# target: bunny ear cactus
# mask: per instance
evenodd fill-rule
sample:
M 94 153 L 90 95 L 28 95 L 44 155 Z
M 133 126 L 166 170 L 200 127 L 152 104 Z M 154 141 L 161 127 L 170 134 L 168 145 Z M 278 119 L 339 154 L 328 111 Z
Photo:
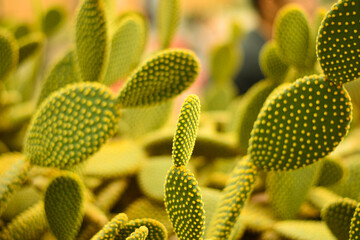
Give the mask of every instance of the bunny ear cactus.
M 318 179 L 316 181 L 316 185 L 319 186 L 330 186 L 340 182 L 345 174 L 345 170 L 343 166 L 342 166 L 340 162 L 330 158 L 326 158 L 321 161 L 319 175 Z
M 106 224 L 96 235 L 91 238 L 91 240 L 113 240 L 117 239 L 119 232 L 125 225 L 128 221 L 128 219 L 127 215 L 123 213 L 119 213 Z
M 158 33 L 161 46 L 162 49 L 168 48 L 180 22 L 180 1 L 178 0 L 160 0 L 158 3 L 157 15 L 157 19 L 156 20 Z
M 138 228 L 132 233 L 131 234 L 128 238 L 125 239 L 127 240 L 145 240 L 148 235 L 149 230 L 148 229 L 146 226 L 140 226 L 142 227 Z
M 118 240 L 126 240 L 126 238 L 130 235 L 137 229 L 143 226 L 147 227 L 149 231 L 148 235 L 146 239 L 149 240 L 166 240 L 168 236 L 167 231 L 163 224 L 156 220 L 149 218 L 140 218 L 142 219 L 138 219 L 132 220 L 126 223 L 123 228 L 121 228 L 118 235 L 115 239 Z
M 80 228 L 84 214 L 84 186 L 79 177 L 73 173 L 68 172 L 62 174 L 54 179 L 52 181 L 47 188 L 45 194 L 44 205 L 46 216 L 51 230 L 58 240 L 71 240 L 76 236 Z
M 191 239 L 202 239 L 205 222 L 203 203 L 198 184 L 194 176 L 186 167 L 191 156 L 193 149 L 199 125 L 200 109 L 200 103 L 198 97 L 194 95 L 190 95 L 186 99 L 181 109 L 173 142 L 173 153 L 172 151 L 173 165 L 166 176 L 165 185 L 165 207 L 173 226 L 175 233 L 180 240 Z
M 360 206 L 359 203 L 355 210 L 353 217 L 351 220 L 349 235 L 349 240 L 356 240 L 360 238 L 360 212 Z
M 41 29 L 45 35 L 49 37 L 53 35 L 63 24 L 65 22 L 66 14 L 66 10 L 64 9 L 60 6 L 55 6 L 50 8 L 45 12 L 41 22 Z
M 37 52 L 38 52 L 40 48 L 41 48 L 45 41 L 43 34 L 39 33 L 34 33 L 19 40 L 19 64 L 20 64 Z
M 0 80 L 4 79 L 17 67 L 19 55 L 19 47 L 14 37 L 8 30 L 0 28 L 0 51 L 2 58 L 1 56 L 0 69 Z

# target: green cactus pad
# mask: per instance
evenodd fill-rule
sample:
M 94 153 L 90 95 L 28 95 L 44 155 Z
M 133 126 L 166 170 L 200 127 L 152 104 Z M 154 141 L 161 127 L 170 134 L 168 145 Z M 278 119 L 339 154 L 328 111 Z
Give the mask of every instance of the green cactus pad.
M 130 236 L 125 239 L 127 240 L 145 240 L 147 236 L 149 231 L 147 227 L 143 226 L 140 226 L 142 227 L 136 229 Z
M 99 151 L 89 158 L 85 165 L 84 174 L 91 176 L 103 178 L 111 178 L 127 176 L 132 175 L 138 171 L 143 163 L 145 158 L 145 155 L 142 149 L 132 141 L 124 140 L 118 140 L 116 141 L 112 141 L 104 145 Z
M 188 164 L 194 148 L 196 138 L 200 120 L 200 102 L 199 98 L 195 95 L 189 95 L 185 100 L 182 106 L 177 122 L 177 126 L 174 137 L 173 141 L 172 154 L 173 162 L 176 167 L 185 166 Z
M 50 8 L 45 12 L 41 22 L 42 24 L 41 26 L 42 30 L 48 37 L 51 36 L 62 26 L 65 21 L 66 15 L 66 11 L 63 7 L 59 6 L 55 6 Z
M 43 234 L 48 228 L 43 202 L 39 202 L 39 203 L 33 206 L 16 217 L 4 228 L 0 232 L 0 239 L 5 240 L 33 240 L 40 239 Z
M 8 30 L 4 29 L 0 29 L 0 52 L 1 56 L 0 65 L 0 80 L 4 79 L 17 67 L 19 54 L 19 48 L 15 38 L 14 37 Z
M 95 204 L 101 209 L 105 211 L 109 211 L 113 208 L 116 203 L 120 198 L 124 192 L 127 186 L 127 182 L 125 180 L 121 179 L 122 180 L 116 180 L 111 182 L 107 185 L 101 189 L 96 198 L 96 202 Z
M 167 233 L 166 229 L 163 224 L 156 220 L 149 218 L 141 218 L 143 219 L 138 219 L 132 220 L 126 223 L 122 229 L 120 231 L 118 235 L 115 239 L 118 240 L 126 240 L 127 237 L 138 228 L 142 226 L 143 226 L 147 227 L 149 231 L 148 235 L 146 239 L 149 240 L 166 240 L 168 236 L 167 237 Z
M 74 51 L 70 51 L 64 55 L 52 68 L 42 85 L 39 98 L 38 99 L 37 105 L 39 105 L 53 92 L 69 84 L 74 83 L 81 82 L 80 77 L 77 67 L 76 69 L 75 56 Z
M 322 218 L 326 223 L 333 234 L 340 240 L 349 240 L 349 233 L 351 221 L 353 217 L 355 210 L 358 205 L 358 203 L 352 199 L 344 198 L 327 206 L 322 210 L 321 215 Z
M 111 49 L 109 59 L 109 63 L 103 82 L 104 84 L 109 85 L 113 83 L 126 75 L 135 68 L 138 63 L 145 46 L 147 29 L 146 23 L 143 17 L 138 14 L 134 13 L 128 13 L 119 22 L 115 31 L 112 37 L 111 45 Z
M 320 221 L 311 221 L 291 220 L 286 221 L 282 221 L 278 222 L 274 225 L 273 229 L 282 236 L 290 239 L 313 240 L 325 239 L 328 240 L 335 240 L 337 239 L 331 232 L 326 225 L 326 224 Z
M 173 226 L 175 233 L 180 240 L 191 239 L 201 239 L 204 232 L 205 218 L 202 198 L 198 184 L 193 174 L 183 166 L 177 167 L 173 166 L 168 173 L 165 184 L 165 207 Z
M 19 64 L 20 64 L 37 52 L 39 51 L 39 50 L 42 46 L 45 40 L 43 34 L 35 33 L 30 35 L 29 35 L 19 40 Z
M 234 46 L 230 43 L 226 43 L 217 46 L 212 49 L 210 57 L 210 74 L 214 81 L 215 85 L 219 86 L 220 85 L 226 85 L 231 81 L 233 76 L 235 72 L 239 66 L 239 61 L 237 53 L 234 50 Z
M 79 177 L 75 174 L 68 172 L 64 173 L 52 180 L 46 190 L 44 201 L 44 207 L 48 223 L 53 234 L 60 240 L 69 240 L 74 239 L 78 232 L 82 223 L 84 214 L 84 186 Z
M 124 228 L 125 224 L 128 222 L 128 218 L 126 214 L 122 213 L 119 213 L 106 224 L 98 233 L 91 238 L 91 240 L 113 240 L 118 239 L 119 231 Z
M 83 0 L 79 10 L 77 14 L 75 26 L 75 31 L 76 53 L 82 80 L 87 81 L 101 81 L 105 73 L 105 69 L 108 62 L 108 56 L 109 46 L 107 32 L 106 16 L 105 15 L 104 4 L 102 0 Z
M 7 170 L 1 173 L 0 178 L 0 215 L 4 212 L 10 199 L 26 180 L 30 169 L 30 164 L 21 157 L 13 165 L 9 166 Z M 5 161 L 0 161 L 1 165 Z
M 360 3 L 355 0 L 342 0 L 335 4 L 327 14 L 319 30 L 317 42 L 317 54 L 322 68 L 327 78 L 337 84 L 342 84 L 359 78 L 360 72 L 358 68 L 360 56 L 357 50 L 360 36 L 359 27 L 358 14 L 360 14 Z
M 321 209 L 327 206 L 328 205 L 333 203 L 341 199 L 341 197 L 328 189 L 324 187 L 313 187 L 308 193 L 307 200 L 314 206 L 319 209 Z
M 168 48 L 175 33 L 180 22 L 180 1 L 178 0 L 159 0 L 158 3 L 157 16 L 156 21 L 159 38 L 162 49 Z
M 195 55 L 191 51 L 176 49 L 169 50 L 165 50 L 158 53 L 136 70 L 136 71 L 130 78 L 121 91 L 118 97 L 118 101 L 122 108 L 148 106 L 163 102 L 178 95 L 192 84 L 195 80 L 199 71 L 199 63 Z
M 275 30 L 274 37 L 277 44 L 278 52 L 282 59 L 289 65 L 293 65 L 299 68 L 304 68 L 308 52 L 310 37 L 310 33 L 309 24 L 305 14 L 302 10 L 295 5 L 290 5 L 285 7 L 278 13 L 277 18 L 275 24 Z
M 281 219 L 291 219 L 295 217 L 306 198 L 307 193 L 314 184 L 316 180 L 319 167 L 320 167 L 320 161 L 319 163 L 311 165 L 301 169 L 289 171 L 281 172 L 272 172 L 268 173 L 266 180 L 266 189 L 269 196 L 269 202 L 273 211 L 275 215 Z
M 249 144 L 249 153 L 254 164 L 261 169 L 273 171 L 296 169 L 309 165 L 317 161 L 333 151 L 346 135 L 349 129 L 351 120 L 352 106 L 348 95 L 346 91 L 342 86 L 336 85 L 332 81 L 325 80 L 323 76 L 314 75 L 302 78 L 289 85 L 282 87 L 269 97 L 262 108 L 254 125 Z
M 350 228 L 349 233 L 349 240 L 358 240 L 360 237 L 360 231 L 359 233 L 360 227 L 360 205 L 358 205 L 355 210 L 353 217 L 351 220 Z
M 13 33 L 16 39 L 20 39 L 25 36 L 31 33 L 32 32 L 32 28 L 29 24 L 29 23 L 24 22 L 16 25 L 13 29 Z
M 322 160 L 321 159 L 321 163 L 319 176 L 316 182 L 317 187 L 318 186 L 329 186 L 335 184 L 340 181 L 343 177 L 345 173 L 345 169 L 344 168 L 340 162 L 330 158 L 326 158 Z
M 104 144 L 108 138 L 114 135 L 118 116 L 115 100 L 109 89 L 98 83 L 82 83 L 69 86 L 53 93 L 47 100 L 42 103 L 31 122 L 25 144 L 25 156 L 32 164 L 52 167 L 67 168 L 84 161 Z
M 282 59 L 278 54 L 277 50 L 276 43 L 275 41 L 270 41 L 265 44 L 261 50 L 259 59 L 260 61 L 260 66 L 262 71 L 266 77 L 271 79 L 273 82 L 278 83 L 282 83 L 285 78 L 287 74 L 289 67 Z
M 241 109 L 237 112 L 239 121 L 238 120 L 237 129 L 238 147 L 243 154 L 247 152 L 249 140 L 251 135 L 251 131 L 259 113 L 265 101 L 269 95 L 274 89 L 275 87 L 274 83 L 270 80 L 263 80 L 253 85 L 249 90 L 243 97 L 243 100 L 238 104 L 241 104 Z
M 233 172 L 227 184 L 223 190 L 223 194 L 221 199 L 213 215 L 212 221 L 210 224 L 210 228 L 208 232 L 207 238 L 223 239 L 226 240 L 229 236 L 241 212 L 241 211 L 249 197 L 253 188 L 253 187 L 257 173 L 256 167 L 251 163 L 248 156 L 239 161 Z

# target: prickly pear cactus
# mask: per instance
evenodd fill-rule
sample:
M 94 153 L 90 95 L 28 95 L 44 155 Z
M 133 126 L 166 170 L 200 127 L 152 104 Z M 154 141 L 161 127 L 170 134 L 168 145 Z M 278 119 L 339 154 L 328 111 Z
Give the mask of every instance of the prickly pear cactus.
M 19 52 L 18 48 L 19 48 L 17 43 L 14 37 L 8 30 L 4 29 L 0 29 L 0 51 L 2 58 L 1 56 L 0 71 L 0 80 L 5 79 L 16 67 L 18 63 Z
M 360 216 L 359 212 L 360 210 L 360 206 L 358 205 L 355 210 L 353 217 L 351 220 L 351 222 L 349 234 L 349 240 L 352 240 L 359 239 L 360 235 L 359 229 L 360 221 Z

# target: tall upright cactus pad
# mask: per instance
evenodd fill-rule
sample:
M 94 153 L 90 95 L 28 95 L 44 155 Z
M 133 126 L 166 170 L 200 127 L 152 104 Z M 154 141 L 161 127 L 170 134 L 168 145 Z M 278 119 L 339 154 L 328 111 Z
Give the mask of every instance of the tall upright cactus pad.
M 116 105 L 116 101 L 109 89 L 98 83 L 79 83 L 63 88 L 58 91 L 53 93 L 47 100 L 43 102 L 36 113 L 30 125 L 25 144 L 25 156 L 32 164 L 52 167 L 67 168 L 84 161 L 91 155 L 97 151 L 115 132 L 116 125 L 119 117 Z
M 84 214 L 84 187 L 81 179 L 74 173 L 67 172 L 62 174 L 51 181 L 45 192 L 44 205 L 46 216 L 52 233 L 60 240 L 69 240 L 74 239 L 78 232 L 82 223 Z
M 329 154 L 342 140 L 349 130 L 351 120 L 352 106 L 348 95 L 345 89 L 341 86 L 337 85 L 321 76 L 315 75 L 299 79 L 293 83 L 282 88 L 268 98 L 258 116 L 253 128 L 249 144 L 249 153 L 254 164 L 261 169 L 269 171 L 278 170 L 286 170 L 295 169 L 306 166 L 315 162 Z
M 30 164 L 26 161 L 21 158 L 18 160 L 4 172 L 0 175 L 0 215 L 4 212 L 10 199 L 26 180 L 30 169 Z M 1 165 L 2 164 L 4 163 L 0 161 Z
M 128 221 L 128 219 L 127 215 L 123 213 L 119 213 L 108 222 L 98 233 L 91 238 L 91 240 L 113 240 L 117 239 L 119 232 L 125 225 Z
M 149 240 L 166 240 L 168 237 L 167 231 L 163 224 L 156 220 L 149 218 L 140 218 L 142 219 L 138 219 L 132 220 L 126 223 L 122 229 L 120 230 L 118 236 L 114 239 L 119 240 L 126 240 L 127 237 L 137 229 L 143 226 L 147 227 L 149 231 L 146 239 Z
M 240 161 L 234 169 L 228 182 L 223 190 L 223 193 L 220 201 L 218 204 L 210 224 L 210 228 L 207 235 L 207 238 L 220 240 L 224 240 L 228 239 L 235 224 L 242 210 L 252 191 L 255 180 L 257 173 L 256 167 L 252 163 L 249 158 L 250 157 L 246 157 Z
M 290 5 L 283 8 L 279 13 L 275 23 L 275 31 L 274 36 L 277 46 L 279 53 L 283 59 L 287 64 L 296 66 L 298 68 L 304 68 L 308 52 L 310 39 L 310 31 L 309 24 L 306 17 L 304 12 L 295 5 Z
M 63 24 L 65 21 L 66 15 L 66 11 L 63 7 L 59 6 L 55 6 L 46 10 L 41 20 L 41 29 L 48 37 L 53 35 Z
M 218 46 L 212 49 L 210 57 L 210 73 L 215 82 L 215 84 L 219 86 L 228 84 L 232 79 L 233 76 L 239 65 L 238 62 L 239 62 L 238 55 L 234 49 L 233 43 L 226 43 Z
M 359 204 L 355 201 L 351 199 L 345 198 L 337 201 L 327 206 L 322 210 L 321 215 L 322 219 L 325 221 L 329 228 L 336 237 L 340 240 L 349 240 L 349 232 L 351 223 L 355 210 Z
M 199 62 L 196 57 L 191 51 L 175 49 L 161 51 L 141 66 L 137 70 L 130 78 L 118 96 L 118 101 L 123 108 L 147 106 L 156 104 L 167 100 L 174 97 L 179 94 L 191 85 L 195 80 L 199 72 Z
M 131 234 L 128 238 L 125 239 L 127 240 L 145 240 L 147 238 L 149 230 L 148 229 L 146 226 L 142 226 L 138 228 L 132 233 Z
M 191 239 L 198 240 L 202 239 L 204 231 L 205 219 L 202 197 L 200 193 L 200 189 L 197 181 L 191 172 L 183 166 L 177 167 L 174 165 L 167 174 L 165 185 L 165 206 L 177 237 L 181 240 Z
M 178 118 L 176 131 L 174 136 L 173 143 L 172 154 L 173 162 L 176 167 L 186 166 L 192 154 L 194 147 L 200 120 L 200 102 L 199 98 L 195 95 L 189 95 L 182 106 L 180 114 Z
M 50 72 L 43 83 L 41 89 L 37 104 L 39 105 L 53 92 L 71 83 L 81 82 L 79 72 L 76 66 L 75 55 L 73 51 L 69 51 L 53 66 Z
M 76 53 L 82 79 L 85 81 L 100 81 L 104 76 L 108 60 L 109 42 L 108 44 L 107 27 L 103 0 L 83 0 L 83 1 L 77 14 L 75 27 Z
M 350 228 L 349 233 L 349 240 L 358 240 L 360 237 L 360 205 L 358 205 L 355 210 L 353 217 L 351 220 Z
M 0 62 L 0 80 L 1 80 L 7 77 L 16 67 L 18 63 L 19 52 L 19 48 L 15 38 L 8 30 L 4 29 L 0 29 L 0 57 L 1 55 Z
M 44 232 L 48 229 L 48 225 L 46 219 L 44 207 L 44 203 L 41 201 L 28 209 L 14 218 L 7 226 L 0 231 L 0 239 L 5 240 L 35 240 L 40 239 Z
M 327 14 L 319 30 L 317 42 L 317 54 L 322 68 L 327 78 L 338 84 L 342 84 L 356 79 L 360 77 L 359 64 L 360 59 L 358 42 L 359 43 L 360 36 L 358 16 L 360 13 L 360 3 L 355 0 L 340 0 L 337 4 L 333 5 L 332 9 Z
M 136 67 L 140 59 L 140 57 L 144 49 L 146 40 L 147 28 L 146 23 L 144 18 L 138 14 L 134 13 L 129 13 L 120 20 L 114 33 L 112 37 L 111 44 L 111 49 L 109 59 L 109 64 L 108 64 L 105 76 L 103 80 L 104 84 L 109 85 L 113 83 L 117 80 L 125 76 Z
M 178 0 L 160 0 L 159 2 L 158 0 L 157 18 L 156 20 L 159 38 L 161 45 L 162 49 L 168 48 L 174 35 L 180 22 L 180 1 Z

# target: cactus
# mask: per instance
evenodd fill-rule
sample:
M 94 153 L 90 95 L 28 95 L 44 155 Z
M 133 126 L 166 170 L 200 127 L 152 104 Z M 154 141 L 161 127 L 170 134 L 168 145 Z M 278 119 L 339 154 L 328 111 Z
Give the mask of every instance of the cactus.
M 143 219 L 138 219 L 132 220 L 126 223 L 124 226 L 119 232 L 118 236 L 115 238 L 118 240 L 126 240 L 127 237 L 138 228 L 142 226 L 148 227 L 149 231 L 147 238 L 149 240 L 166 240 L 167 238 L 167 233 L 166 229 L 163 224 L 159 222 L 156 220 L 149 218 L 141 218 Z
M 38 52 L 44 43 L 45 40 L 43 35 L 34 33 L 35 34 L 31 34 L 19 40 L 19 64 L 20 64 L 37 52 Z
M 180 22 L 180 1 L 178 0 L 160 0 L 158 5 L 156 22 L 157 26 L 159 39 L 161 44 L 161 48 L 165 49 L 169 46 L 174 35 Z
M 125 225 L 128 221 L 128 219 L 127 215 L 123 213 L 119 213 L 108 222 L 98 233 L 91 238 L 91 240 L 113 240 L 117 239 L 119 232 Z
M 8 30 L 4 29 L 0 29 L 0 51 L 2 58 L 1 57 L 0 72 L 0 80 L 7 78 L 12 71 L 17 67 L 19 55 L 18 49 L 19 47 L 14 37 Z
M 330 158 L 324 158 L 321 163 L 319 176 L 317 180 L 316 181 L 316 185 L 319 186 L 330 186 L 340 182 L 345 174 L 345 170 L 343 166 L 342 166 L 340 162 Z
M 127 240 L 145 240 L 148 235 L 149 230 L 148 229 L 147 227 L 143 226 L 142 226 L 138 228 L 132 233 L 131 234 L 128 238 L 125 239 Z
M 360 236 L 359 229 L 360 220 L 359 222 L 360 215 L 359 213 L 360 209 L 360 206 L 357 206 L 354 213 L 353 218 L 352 217 L 350 226 L 349 235 L 349 240 L 352 240 L 359 239 L 359 234 Z
M 64 23 L 66 19 L 66 11 L 60 6 L 54 6 L 48 9 L 47 9 L 43 16 L 41 20 L 41 29 L 44 34 L 48 37 L 52 36 Z

